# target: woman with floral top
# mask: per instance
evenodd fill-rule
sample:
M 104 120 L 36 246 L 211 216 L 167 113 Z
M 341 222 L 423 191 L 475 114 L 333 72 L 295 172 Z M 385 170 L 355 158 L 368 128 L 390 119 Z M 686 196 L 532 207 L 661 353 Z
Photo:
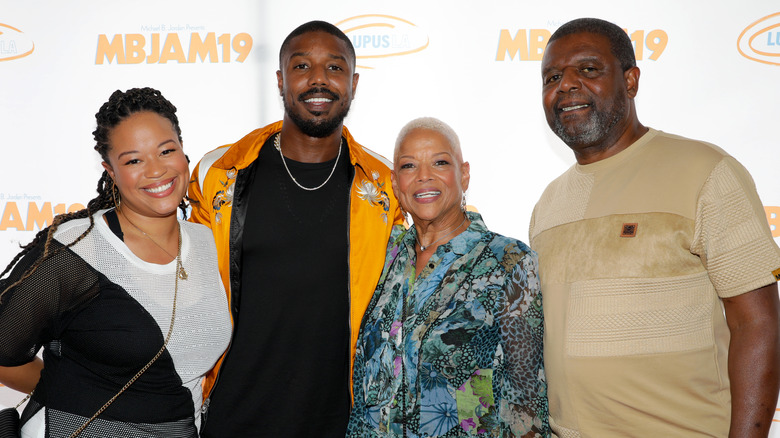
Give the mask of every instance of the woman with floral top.
M 479 214 L 465 211 L 465 192 L 469 183 L 469 164 L 463 161 L 458 137 L 448 125 L 432 117 L 413 120 L 401 130 L 396 142 L 392 185 L 403 209 L 411 214 L 414 225 L 408 229 L 397 225 L 390 238 L 386 262 L 377 289 L 367 309 L 359 334 L 354 370 L 354 404 L 347 433 L 348 437 L 412 437 L 497 436 L 504 437 L 549 436 L 548 413 L 542 353 L 543 323 L 536 254 L 522 242 L 490 232 Z

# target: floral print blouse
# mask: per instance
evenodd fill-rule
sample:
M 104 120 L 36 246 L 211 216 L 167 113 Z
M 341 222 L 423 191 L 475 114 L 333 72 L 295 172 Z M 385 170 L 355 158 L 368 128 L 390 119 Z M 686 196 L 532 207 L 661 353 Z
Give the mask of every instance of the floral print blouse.
M 479 214 L 469 212 L 470 227 L 437 250 L 419 276 L 415 276 L 416 229 L 397 226 L 391 235 L 386 262 L 377 288 L 364 317 L 357 344 L 354 372 L 354 405 L 349 422 L 347 437 L 452 437 L 459 436 L 502 437 L 549 436 L 548 410 L 542 352 L 543 332 L 542 299 L 539 286 L 536 254 L 521 242 L 488 231 Z

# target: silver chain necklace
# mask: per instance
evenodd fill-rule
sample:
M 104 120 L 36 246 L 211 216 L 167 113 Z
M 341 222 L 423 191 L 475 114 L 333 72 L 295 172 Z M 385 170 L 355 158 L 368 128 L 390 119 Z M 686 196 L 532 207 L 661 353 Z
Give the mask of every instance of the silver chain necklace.
M 342 149 L 343 143 L 343 137 L 341 140 L 339 147 L 339 151 L 330 174 L 326 180 L 320 185 L 312 188 L 301 185 L 291 173 L 288 167 L 284 156 L 281 150 L 280 139 L 281 134 L 280 133 L 275 136 L 274 142 L 274 147 L 278 150 L 282 160 L 284 166 L 288 174 L 295 184 L 299 187 L 304 190 L 311 191 L 315 191 L 321 188 L 329 182 L 334 173 L 338 163 Z
M 423 252 L 428 248 L 434 244 L 447 237 L 451 235 L 456 231 L 466 222 L 467 218 L 467 217 L 464 213 L 464 218 L 462 222 L 448 233 L 438 239 L 435 240 L 427 245 L 423 246 L 420 240 L 419 239 L 419 235 L 417 236 L 417 240 L 421 250 Z

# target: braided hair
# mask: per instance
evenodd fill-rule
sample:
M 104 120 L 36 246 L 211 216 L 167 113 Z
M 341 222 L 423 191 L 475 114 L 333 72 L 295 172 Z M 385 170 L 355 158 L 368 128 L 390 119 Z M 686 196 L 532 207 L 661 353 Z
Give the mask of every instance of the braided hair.
M 119 196 L 119 192 L 108 173 L 104 170 L 97 184 L 97 196 L 89 201 L 86 208 L 78 211 L 56 215 L 50 226 L 39 231 L 31 242 L 22 246 L 22 251 L 16 255 L 0 274 L 0 278 L 6 275 L 21 258 L 43 242 L 43 250 L 41 255 L 24 273 L 20 278 L 0 291 L 0 304 L 4 294 L 10 289 L 20 284 L 33 273 L 44 260 L 61 251 L 74 245 L 84 238 L 94 227 L 94 212 L 116 206 L 114 200 Z M 176 113 L 176 107 L 157 90 L 147 87 L 130 89 L 125 92 L 118 90 L 111 95 L 108 101 L 104 103 L 96 114 L 97 127 L 93 133 L 96 144 L 94 148 L 107 163 L 110 146 L 109 139 L 112 130 L 125 119 L 138 112 L 153 112 L 169 120 L 176 132 L 180 143 L 182 142 L 181 131 Z M 89 227 L 74 241 L 53 251 L 50 249 L 54 234 L 60 225 L 68 221 L 81 218 L 89 218 Z M 186 204 L 183 199 L 179 206 L 186 218 Z

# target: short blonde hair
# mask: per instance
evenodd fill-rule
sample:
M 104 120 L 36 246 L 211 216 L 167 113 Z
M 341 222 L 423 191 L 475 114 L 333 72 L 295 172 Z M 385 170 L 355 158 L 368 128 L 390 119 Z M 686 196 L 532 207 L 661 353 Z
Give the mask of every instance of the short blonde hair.
M 428 129 L 442 134 L 448 141 L 456 158 L 462 163 L 463 159 L 459 138 L 455 131 L 446 123 L 434 117 L 421 117 L 412 120 L 405 125 L 400 131 L 397 137 L 394 150 L 393 160 L 397 161 L 400 145 L 411 132 L 416 129 Z

